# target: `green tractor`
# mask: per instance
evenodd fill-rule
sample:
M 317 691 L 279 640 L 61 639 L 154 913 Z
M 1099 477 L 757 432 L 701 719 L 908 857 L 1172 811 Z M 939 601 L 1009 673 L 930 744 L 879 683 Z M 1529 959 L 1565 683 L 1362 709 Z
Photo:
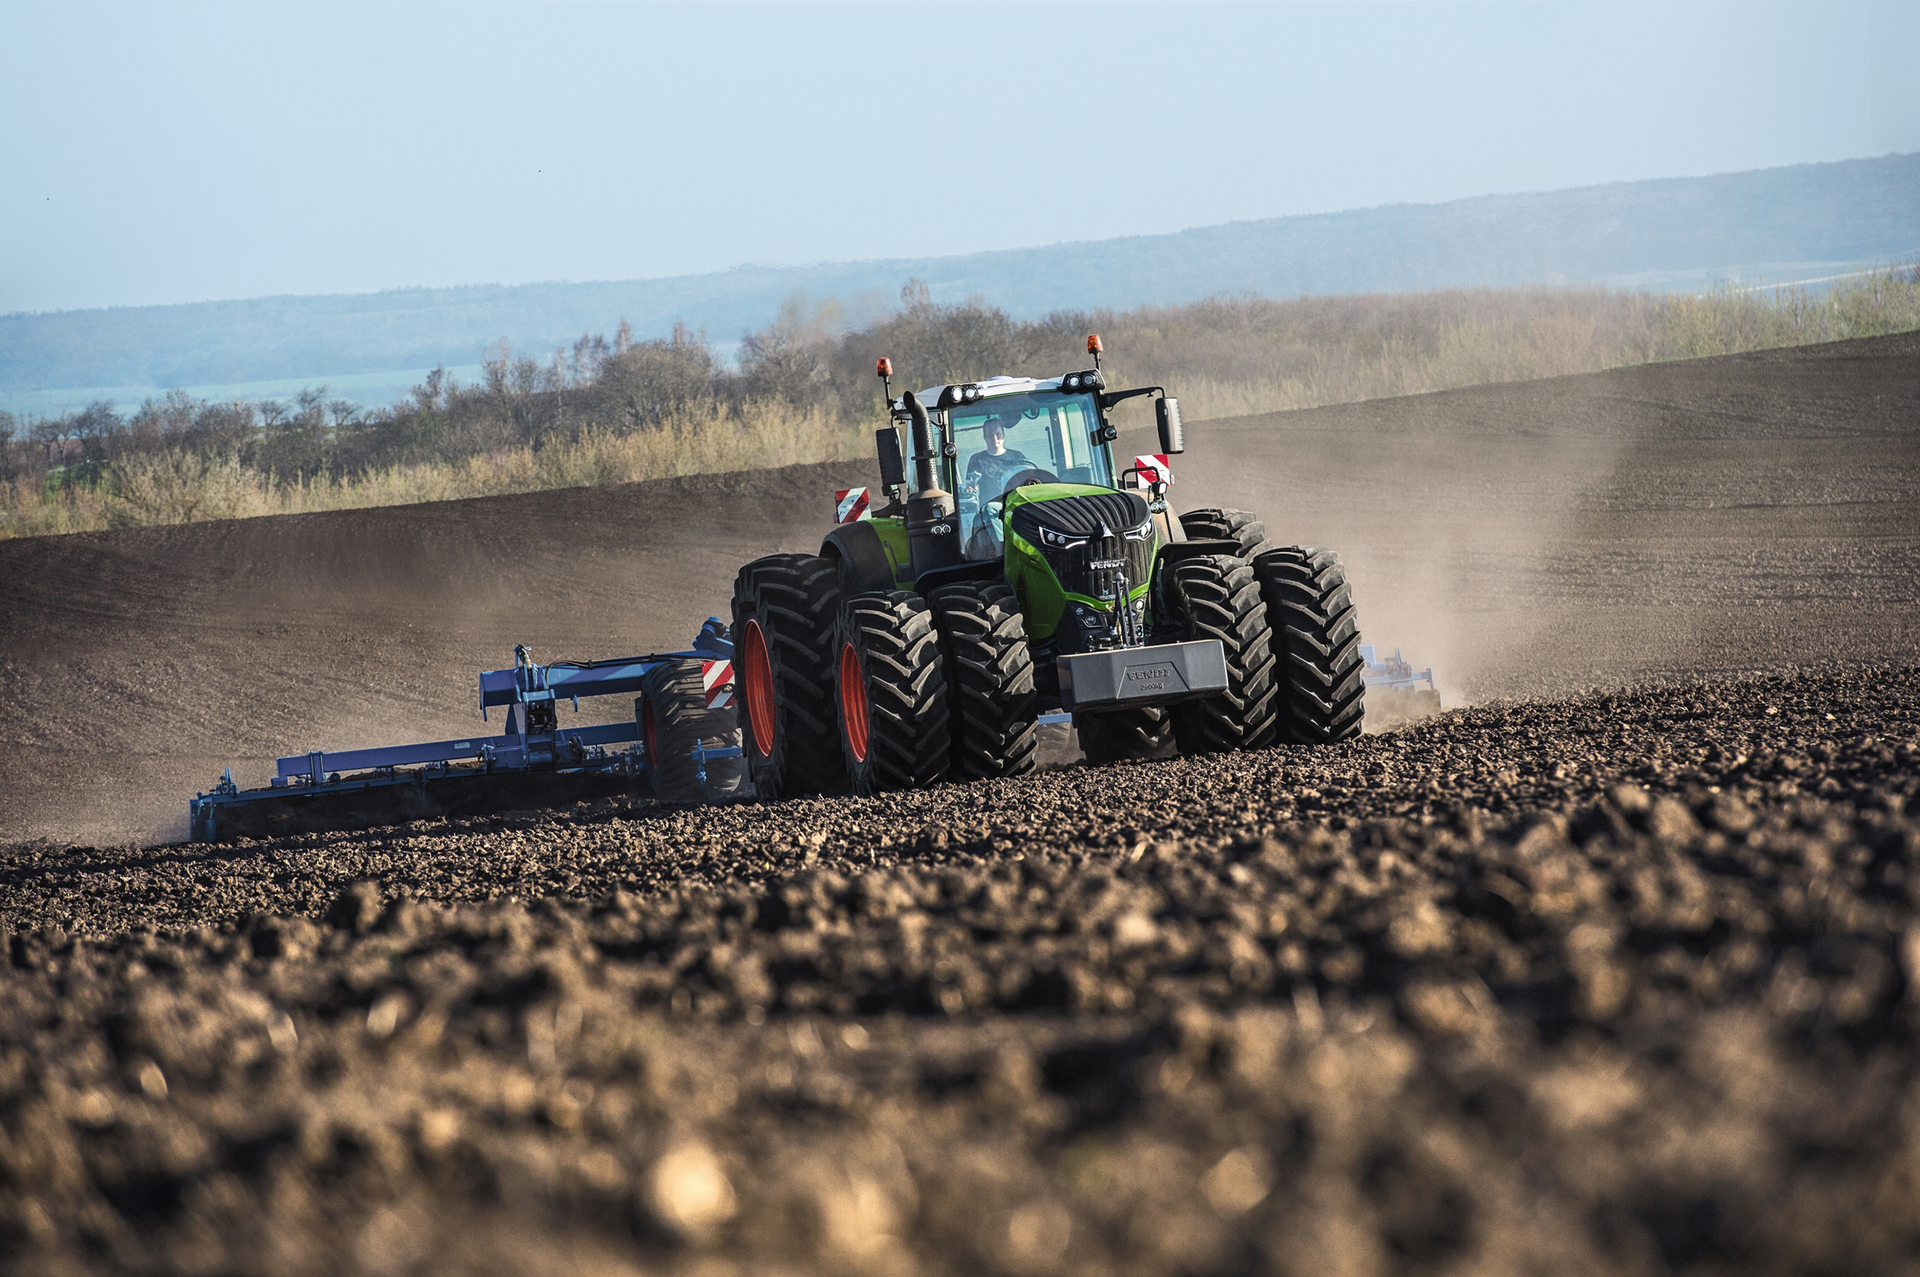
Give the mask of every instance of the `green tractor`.
M 1072 721 L 1090 762 L 1346 740 L 1361 731 L 1365 672 L 1352 597 L 1336 554 L 1323 548 L 1270 545 L 1262 523 L 1246 512 L 1207 508 L 1176 515 L 1167 502 L 1166 456 L 1184 451 L 1178 402 L 1158 386 L 1107 391 L 1098 336 L 1087 339 L 1095 367 L 1046 380 L 1000 377 L 892 396 L 890 360 L 878 361 L 892 419 L 875 437 L 886 505 L 828 532 L 817 555 L 777 554 L 751 561 L 736 576 L 732 626 L 743 754 L 761 798 L 852 789 L 859 794 L 1021 774 L 1035 767 L 1038 723 Z M 1118 468 L 1109 411 L 1123 400 L 1153 394 L 1162 456 Z

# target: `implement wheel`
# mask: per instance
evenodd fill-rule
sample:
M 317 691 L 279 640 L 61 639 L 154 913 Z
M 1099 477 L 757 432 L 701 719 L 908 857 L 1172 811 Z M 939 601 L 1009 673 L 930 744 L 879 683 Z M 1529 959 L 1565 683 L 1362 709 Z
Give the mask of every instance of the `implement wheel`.
M 1024 774 L 1035 769 L 1037 742 L 1034 665 L 1016 595 L 1007 583 L 998 581 L 957 583 L 935 589 L 928 600 L 937 624 L 950 709 L 951 771 L 959 779 L 987 779 Z
M 933 615 L 926 600 L 909 590 L 854 594 L 840 603 L 835 638 L 838 717 L 841 753 L 855 792 L 862 795 L 933 785 L 948 777 L 950 740 L 947 690 Z
M 737 713 L 748 770 L 760 798 L 773 799 L 839 788 L 843 778 L 836 745 L 836 712 L 833 699 L 834 617 L 845 591 L 836 562 L 813 555 L 783 554 L 759 559 L 743 567 L 737 576 L 733 604 Z
M 1267 537 L 1264 523 L 1247 511 L 1221 508 L 1204 508 L 1183 513 L 1178 518 L 1189 540 L 1222 539 L 1235 541 L 1240 545 L 1239 556 L 1249 564 L 1261 554 L 1273 548 Z
M 700 661 L 666 661 L 649 669 L 642 682 L 641 726 L 655 798 L 663 802 L 690 803 L 738 795 L 746 772 L 741 758 L 708 759 L 705 764 L 706 782 L 703 790 L 692 752 L 696 744 L 712 749 L 736 745 L 740 740 L 738 720 L 734 709 L 708 707 Z
M 1174 597 L 1186 625 L 1186 640 L 1218 639 L 1224 647 L 1229 686 L 1221 695 L 1171 706 L 1173 729 L 1183 754 L 1264 748 L 1273 743 L 1276 725 L 1275 657 L 1271 648 L 1269 615 L 1253 568 L 1228 555 L 1203 555 L 1174 562 L 1169 571 Z
M 1273 550 L 1256 560 L 1255 569 L 1273 626 L 1280 657 L 1281 706 L 1279 740 L 1314 745 L 1349 739 L 1360 734 L 1364 713 L 1364 671 L 1356 613 L 1344 571 L 1335 552 L 1319 547 L 1292 546 Z

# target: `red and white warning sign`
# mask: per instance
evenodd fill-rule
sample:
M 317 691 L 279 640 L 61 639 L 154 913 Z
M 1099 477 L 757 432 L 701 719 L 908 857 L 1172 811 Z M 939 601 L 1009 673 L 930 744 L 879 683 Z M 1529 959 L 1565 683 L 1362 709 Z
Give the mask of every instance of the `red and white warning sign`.
M 869 495 L 867 487 L 858 487 L 836 492 L 837 511 L 837 522 L 843 524 L 871 518 Z
M 730 660 L 702 662 L 702 672 L 706 706 L 712 708 L 726 707 L 733 703 L 733 672 Z
M 1146 487 L 1155 482 L 1172 483 L 1173 477 L 1167 453 L 1166 454 L 1136 455 L 1135 462 L 1139 470 L 1138 481 L 1141 487 Z

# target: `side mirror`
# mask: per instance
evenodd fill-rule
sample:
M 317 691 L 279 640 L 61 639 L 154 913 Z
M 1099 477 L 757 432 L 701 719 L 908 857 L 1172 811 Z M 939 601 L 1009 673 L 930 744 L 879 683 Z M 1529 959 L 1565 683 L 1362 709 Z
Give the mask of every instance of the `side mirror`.
M 1155 401 L 1156 420 L 1162 453 L 1170 455 L 1182 453 L 1184 449 L 1183 429 L 1178 400 L 1170 397 L 1163 397 Z
M 906 485 L 904 463 L 898 431 L 890 426 L 875 431 L 876 447 L 882 487 L 890 492 Z

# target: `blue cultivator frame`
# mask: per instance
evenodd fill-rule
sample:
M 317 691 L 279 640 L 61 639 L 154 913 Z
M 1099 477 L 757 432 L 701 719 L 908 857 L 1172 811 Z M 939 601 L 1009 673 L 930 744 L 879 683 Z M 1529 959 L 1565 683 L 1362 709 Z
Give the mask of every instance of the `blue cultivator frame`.
M 594 661 L 535 664 L 525 646 L 516 646 L 514 667 L 479 674 L 479 705 L 484 722 L 496 708 L 505 710 L 503 734 L 370 749 L 310 752 L 280 758 L 267 788 L 240 790 L 229 767 L 216 788 L 189 800 L 190 836 L 197 841 L 330 827 L 379 814 L 395 820 L 486 810 L 625 790 L 647 770 L 640 695 L 646 674 L 661 663 L 700 661 L 711 704 L 730 695 L 732 648 L 724 623 L 710 617 L 688 651 Z M 618 694 L 636 695 L 634 720 L 575 728 L 558 727 L 559 702 Z M 705 785 L 707 760 L 741 756 L 740 747 L 697 747 L 691 752 L 701 786 Z
M 1366 668 L 1363 680 L 1368 690 L 1417 691 L 1423 681 L 1427 692 L 1438 695 L 1431 667 L 1417 673 L 1402 656 L 1400 649 L 1396 647 L 1391 658 L 1377 659 L 1374 645 L 1364 643 L 1359 649 Z

